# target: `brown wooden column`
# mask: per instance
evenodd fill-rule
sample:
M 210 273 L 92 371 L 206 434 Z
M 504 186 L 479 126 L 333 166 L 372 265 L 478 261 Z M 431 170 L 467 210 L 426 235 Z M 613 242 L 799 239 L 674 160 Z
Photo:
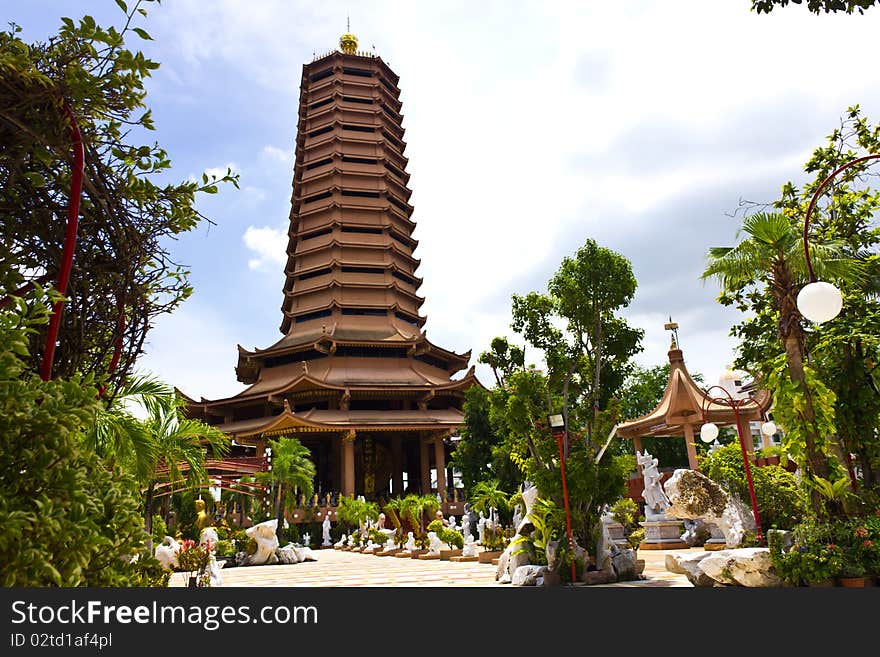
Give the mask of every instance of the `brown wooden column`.
M 684 426 L 684 432 L 689 465 L 689 468 L 693 470 L 698 470 L 698 464 L 693 427 L 691 424 L 686 423 Z
M 352 496 L 355 491 L 355 466 L 354 443 L 356 434 L 354 430 L 350 430 L 343 438 L 342 460 L 343 462 L 343 494 L 346 496 Z
M 431 493 L 428 443 L 426 439 L 420 439 L 420 457 L 421 479 L 422 494 L 429 494 Z
M 633 438 L 634 448 L 634 453 L 637 452 L 641 452 L 643 448 L 642 446 L 642 442 L 641 437 L 638 437 L 638 436 Z
M 754 442 L 752 438 L 750 424 L 749 420 L 741 416 L 739 424 L 744 438 L 744 444 L 750 460 L 754 460 Z
M 442 436 L 438 436 L 434 441 L 435 457 L 435 467 L 437 475 L 437 491 L 440 496 L 442 501 L 446 502 L 446 496 L 445 449 Z
M 392 455 L 392 495 L 403 495 L 403 471 L 402 436 L 398 435 L 393 435 L 391 439 Z

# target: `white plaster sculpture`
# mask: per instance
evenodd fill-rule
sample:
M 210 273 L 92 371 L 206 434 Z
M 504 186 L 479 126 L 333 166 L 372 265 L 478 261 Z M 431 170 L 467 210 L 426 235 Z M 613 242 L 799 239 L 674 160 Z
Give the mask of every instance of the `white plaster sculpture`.
M 448 519 L 448 528 L 453 530 L 457 530 L 458 528 L 456 524 L 456 520 L 454 515 L 450 515 Z
M 462 534 L 466 537 L 470 532 L 470 524 L 471 524 L 469 516 L 467 512 L 465 512 L 462 517 Z
M 179 568 L 178 558 L 176 553 L 180 548 L 179 543 L 171 536 L 165 536 L 161 544 L 155 548 L 155 557 L 163 567 L 170 570 L 174 570 Z
M 328 547 L 332 546 L 332 542 L 330 533 L 331 529 L 331 523 L 329 515 L 329 511 L 322 524 L 322 539 L 323 537 L 322 547 Z
M 257 549 L 255 553 L 246 557 L 245 561 L 245 565 L 258 565 L 275 564 L 278 560 L 275 554 L 278 544 L 278 540 L 276 535 L 277 525 L 277 519 L 272 519 L 253 526 L 245 530 L 247 536 L 254 539 L 257 545 Z
M 308 547 L 309 547 L 311 543 L 310 538 L 311 540 L 310 534 L 306 532 L 306 533 L 303 534 L 302 538 L 302 542 L 303 546 Z
M 392 550 L 396 549 L 396 544 L 394 540 L 393 535 L 389 535 L 387 540 L 383 547 L 384 550 Z
M 465 535 L 464 545 L 462 551 L 462 556 L 466 557 L 477 556 L 476 544 L 470 532 Z
M 435 555 L 440 554 L 440 552 L 443 548 L 444 544 L 437 536 L 435 532 L 431 531 L 427 535 L 429 542 L 429 554 Z
M 438 504 L 442 506 L 443 501 L 439 493 L 439 491 L 436 495 L 436 497 Z
M 644 480 L 644 490 L 642 495 L 646 503 L 645 515 L 647 519 L 666 517 L 665 512 L 671 505 L 660 481 L 662 476 L 658 467 L 658 460 L 650 455 L 647 451 L 643 452 L 636 451 L 636 455 L 638 464 L 642 467 L 642 473 Z
M 347 543 L 348 547 L 354 547 L 355 543 L 355 539 L 354 534 L 353 532 L 348 538 L 348 539 Z
M 417 550 L 413 532 L 411 531 L 407 533 L 407 540 L 404 546 L 406 550 L 410 551 Z
M 217 587 L 222 586 L 222 579 L 220 573 L 222 566 L 225 565 L 225 560 L 222 565 L 218 562 L 213 553 L 212 552 L 207 569 L 209 576 L 209 585 L 212 587 Z
M 212 527 L 206 527 L 200 532 L 199 543 L 203 548 L 209 541 L 212 549 L 216 549 L 219 538 L 216 529 Z
M 370 553 L 374 551 L 378 546 L 374 543 L 373 543 L 372 539 L 368 539 L 367 545 L 366 546 L 363 550 L 364 553 Z
M 477 524 L 478 538 L 478 542 L 482 545 L 484 541 L 485 533 L 485 528 L 487 520 L 481 510 L 479 513 L 479 520 Z
M 344 532 L 338 542 L 334 544 L 334 547 L 340 548 L 346 545 L 347 538 L 348 538 L 346 534 Z

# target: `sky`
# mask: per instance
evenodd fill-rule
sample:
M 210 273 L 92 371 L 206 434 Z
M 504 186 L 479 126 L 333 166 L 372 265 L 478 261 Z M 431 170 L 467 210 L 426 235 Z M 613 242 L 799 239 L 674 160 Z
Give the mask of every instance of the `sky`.
M 803 164 L 839 123 L 848 106 L 859 103 L 870 122 L 880 121 L 876 36 L 880 31 L 880 9 L 860 15 L 812 15 L 801 5 L 760 16 L 749 11 L 750 0 L 700 1 L 418 1 L 166 0 L 136 24 L 153 35 L 150 42 L 131 34 L 128 43 L 162 64 L 146 84 L 157 129 L 152 137 L 168 150 L 178 179 L 230 167 L 240 174 L 241 191 L 228 186 L 197 205 L 213 221 L 170 245 L 173 256 L 189 268 L 195 292 L 177 312 L 156 322 L 139 365 L 195 398 L 234 395 L 244 387 L 235 380 L 236 345 L 260 349 L 278 341 L 301 66 L 335 47 L 348 19 L 362 49 L 376 52 L 399 74 L 419 265 L 428 339 L 441 347 L 478 356 L 498 334 L 522 343 L 510 328 L 510 295 L 543 290 L 560 263 L 590 238 L 630 259 L 639 284 L 634 301 L 622 314 L 646 333 L 636 362 L 647 367 L 664 363 L 670 339 L 662 327 L 670 315 L 680 326 L 680 342 L 689 369 L 713 383 L 734 358 L 735 342 L 728 333 L 741 314 L 716 303 L 717 283 L 700 281 L 708 247 L 735 244 L 741 215 L 733 216 L 741 201 L 773 202 L 785 182 L 804 183 Z M 44 39 L 58 29 L 61 16 L 92 15 L 101 26 L 121 25 L 124 17 L 112 0 L 0 0 L 0 18 L 22 25 L 26 40 Z M 490 370 L 477 364 L 477 375 L 486 386 L 494 382 Z M 538 362 L 540 353 L 528 349 L 528 362 Z

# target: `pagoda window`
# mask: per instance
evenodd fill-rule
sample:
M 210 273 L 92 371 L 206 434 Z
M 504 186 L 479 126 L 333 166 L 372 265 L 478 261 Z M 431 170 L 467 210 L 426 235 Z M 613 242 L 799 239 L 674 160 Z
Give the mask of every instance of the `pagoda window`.
M 319 107 L 325 106 L 333 102 L 333 97 L 332 96 L 316 102 L 310 105 L 309 108 L 312 109 L 321 108 Z
M 350 156 L 343 156 L 341 161 L 348 163 L 373 164 L 377 164 L 378 160 L 371 158 L 356 157 Z
M 322 71 L 316 73 L 310 76 L 310 81 L 315 82 L 324 79 L 333 75 L 333 68 L 329 68 Z
M 376 131 L 374 127 L 354 125 L 348 124 L 343 124 L 343 129 L 346 130 L 358 132 L 367 132 L 372 133 Z
M 316 350 L 307 350 L 305 351 L 268 358 L 263 362 L 263 367 L 270 368 L 292 363 L 320 359 L 328 356 Z
M 303 235 L 300 236 L 300 241 L 305 241 L 319 237 L 328 234 L 332 233 L 332 228 L 323 228 L 314 232 Z
M 400 243 L 410 248 L 414 247 L 410 239 L 404 237 L 396 232 L 392 230 L 390 233 L 390 237 Z
M 384 316 L 388 313 L 385 309 L 362 308 L 342 308 L 342 315 L 365 316 Z
M 379 349 L 367 347 L 343 346 L 338 346 L 336 350 L 335 355 L 339 357 L 380 358 L 406 358 L 407 348 L 387 348 Z
M 379 78 L 380 82 L 393 93 L 397 93 L 397 90 L 393 84 L 388 81 L 382 76 L 380 74 Z
M 386 170 L 397 176 L 401 181 L 406 175 L 399 169 L 386 161 L 385 166 Z
M 333 131 L 334 127 L 331 125 L 318 129 L 311 131 L 313 132 L 308 133 L 308 137 L 315 137 Z
M 332 268 L 325 268 L 300 275 L 298 277 L 299 280 L 307 280 L 316 277 L 332 273 Z
M 351 75 L 361 77 L 372 77 L 372 71 L 365 69 L 356 68 L 352 67 L 343 67 L 343 73 Z
M 382 129 L 382 133 L 385 138 L 392 142 L 396 147 L 402 151 L 404 147 L 404 143 L 398 138 L 392 134 Z
M 411 324 L 418 326 L 418 319 L 417 319 L 410 315 L 396 311 L 395 313 L 395 317 Z
M 396 271 L 391 272 L 393 277 L 410 284 L 415 284 L 415 280 L 411 277 L 403 273 Z
M 296 323 L 301 323 L 320 318 L 328 317 L 332 314 L 330 309 L 325 310 L 317 311 L 300 315 L 294 318 Z
M 341 192 L 342 196 L 356 197 L 375 198 L 379 198 L 380 194 L 378 192 L 374 192 L 351 190 L 344 190 Z
M 375 267 L 351 266 L 343 266 L 340 270 L 344 273 L 357 273 L 380 274 L 384 274 L 384 269 Z
M 389 195 L 388 198 L 389 202 L 405 212 L 409 210 L 409 208 L 406 203 L 402 202 L 392 195 Z
M 386 400 L 377 399 L 361 400 L 352 399 L 349 404 L 349 410 L 356 411 L 384 411 L 389 409 L 389 402 Z
M 378 234 L 380 234 L 384 231 L 380 228 L 360 227 L 354 226 L 343 226 L 341 230 L 346 233 Z
M 415 359 L 432 366 L 443 370 L 447 370 L 447 363 L 440 359 L 426 354 L 422 354 L 414 357 Z
M 372 105 L 374 101 L 370 98 L 364 98 L 348 96 L 343 96 L 343 101 L 361 104 L 367 104 Z
M 305 165 L 305 170 L 312 170 L 319 167 L 332 163 L 332 158 L 325 158 L 315 162 Z
M 314 202 L 328 198 L 332 197 L 332 192 L 328 191 L 307 197 L 303 199 L 303 204 Z

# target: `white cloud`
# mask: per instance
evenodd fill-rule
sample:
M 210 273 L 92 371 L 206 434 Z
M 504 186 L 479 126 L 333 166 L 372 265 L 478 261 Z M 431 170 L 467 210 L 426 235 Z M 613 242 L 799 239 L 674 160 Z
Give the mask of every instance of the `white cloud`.
M 286 251 L 288 239 L 286 230 L 267 227 L 257 228 L 249 225 L 242 238 L 246 247 L 258 256 L 248 261 L 249 268 L 253 270 L 270 270 L 274 272 L 279 271 L 287 260 Z
M 212 177 L 221 178 L 227 175 L 230 171 L 233 173 L 241 173 L 238 166 L 235 162 L 229 162 L 226 166 L 220 167 L 210 167 L 205 169 L 204 173 L 210 178 Z
M 284 163 L 292 163 L 294 159 L 294 152 L 291 148 L 286 150 L 270 145 L 265 145 L 262 150 L 263 154 L 269 157 Z

